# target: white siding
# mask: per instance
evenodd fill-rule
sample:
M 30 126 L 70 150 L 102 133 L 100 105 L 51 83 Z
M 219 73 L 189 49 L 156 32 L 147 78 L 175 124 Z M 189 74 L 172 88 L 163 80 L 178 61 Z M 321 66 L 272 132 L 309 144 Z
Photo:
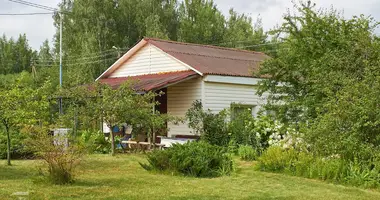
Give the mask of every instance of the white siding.
M 190 108 L 192 103 L 196 100 L 200 100 L 202 97 L 201 89 L 202 90 L 201 83 L 202 85 L 202 78 L 196 78 L 186 81 L 182 82 L 172 86 L 168 87 L 167 93 L 168 113 L 174 116 L 185 117 L 186 111 Z M 168 135 L 170 137 L 174 135 L 192 135 L 193 130 L 188 127 L 187 123 L 176 125 L 169 123 L 168 126 L 169 130 Z
M 152 74 L 156 73 L 165 72 L 178 71 L 189 70 L 189 68 L 183 64 L 174 59 L 170 57 L 165 53 L 152 45 L 148 44 L 143 47 L 111 74 L 109 78 L 122 77 L 133 76 L 147 74 Z
M 265 98 L 259 97 L 256 93 L 257 89 L 254 85 L 250 85 L 236 84 L 225 83 L 205 82 L 205 86 L 204 97 L 203 105 L 205 109 L 210 109 L 213 113 L 217 113 L 226 108 L 230 108 L 232 103 L 236 103 L 248 105 L 252 105 L 256 106 L 255 110 L 259 109 L 260 105 L 265 104 Z

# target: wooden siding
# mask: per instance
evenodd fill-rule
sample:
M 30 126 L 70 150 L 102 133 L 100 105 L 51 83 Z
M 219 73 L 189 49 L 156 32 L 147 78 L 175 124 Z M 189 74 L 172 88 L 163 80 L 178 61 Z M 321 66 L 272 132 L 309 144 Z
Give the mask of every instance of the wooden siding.
M 205 109 L 210 109 L 213 113 L 217 113 L 226 108 L 230 108 L 231 104 L 234 103 L 257 106 L 255 110 L 259 109 L 261 105 L 265 103 L 265 98 L 260 97 L 256 94 L 257 88 L 253 85 L 249 85 L 235 84 L 225 83 L 205 82 L 204 89 L 204 98 L 203 105 Z
M 194 79 L 188 80 L 169 87 L 167 91 L 167 99 L 168 105 L 167 109 L 170 114 L 174 116 L 181 117 L 185 117 L 186 111 L 190 108 L 192 103 L 196 100 L 200 100 L 202 97 L 202 91 L 201 93 L 202 88 L 201 86 L 202 82 L 202 78 L 196 78 Z M 169 130 L 168 135 L 170 137 L 174 135 L 192 135 L 193 130 L 188 127 L 187 123 L 176 125 L 169 123 L 168 126 Z
M 183 64 L 174 59 L 170 57 L 165 53 L 152 45 L 148 44 L 143 47 L 134 55 L 123 64 L 110 75 L 110 78 L 121 77 L 134 76 L 138 75 L 159 73 L 166 72 L 178 71 L 189 70 L 189 68 Z

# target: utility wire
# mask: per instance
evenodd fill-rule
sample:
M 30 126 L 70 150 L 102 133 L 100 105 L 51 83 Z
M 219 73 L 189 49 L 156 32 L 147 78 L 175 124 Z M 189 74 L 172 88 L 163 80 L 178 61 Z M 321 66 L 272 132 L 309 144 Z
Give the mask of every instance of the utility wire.
M 60 11 L 59 9 L 43 5 L 34 3 L 32 2 L 21 0 L 7 0 L 14 3 L 16 3 L 21 4 L 33 7 L 42 9 L 56 12 L 63 13 L 70 13 L 67 11 Z
M 0 13 L 0 16 L 18 16 L 33 15 L 47 15 L 54 14 L 54 12 L 48 12 L 44 13 Z
M 111 58 L 98 60 L 97 61 L 85 62 L 73 63 L 65 64 L 65 66 L 81 65 L 92 64 L 93 64 L 106 61 L 118 59 L 115 56 L 115 58 Z M 34 66 L 43 67 L 49 67 L 53 65 L 41 65 L 37 64 Z
M 21 4 L 37 8 L 53 11 L 58 12 L 58 9 L 47 6 L 42 5 L 26 1 L 22 0 L 8 0 L 12 2 Z

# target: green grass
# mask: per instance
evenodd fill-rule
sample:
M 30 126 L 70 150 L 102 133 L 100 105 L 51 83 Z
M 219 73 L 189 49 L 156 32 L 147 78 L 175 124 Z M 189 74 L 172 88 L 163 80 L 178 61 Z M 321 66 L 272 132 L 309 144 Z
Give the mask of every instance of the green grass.
M 77 172 L 75 184 L 62 186 L 45 183 L 36 178 L 41 161 L 24 160 L 20 161 L 13 161 L 13 166 L 9 167 L 5 166 L 5 161 L 0 161 L 0 199 L 17 199 L 10 195 L 15 192 L 29 192 L 29 199 L 148 199 L 197 199 L 201 200 L 208 199 L 293 199 L 345 199 L 380 199 L 379 191 L 368 190 L 331 184 L 319 181 L 270 173 L 258 172 L 253 169 L 252 163 L 239 161 L 237 165 L 238 171 L 231 176 L 216 178 L 194 178 L 165 175 L 146 171 L 139 166 L 138 162 L 144 161 L 144 155 L 120 155 L 113 157 L 106 155 L 92 155 L 85 159 Z

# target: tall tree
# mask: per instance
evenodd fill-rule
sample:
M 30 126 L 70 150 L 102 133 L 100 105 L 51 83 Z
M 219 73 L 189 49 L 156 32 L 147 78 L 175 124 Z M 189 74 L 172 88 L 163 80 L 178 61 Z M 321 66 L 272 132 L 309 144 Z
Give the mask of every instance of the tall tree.
M 296 5 L 297 11 L 294 15 L 290 13 L 284 17 L 285 21 L 283 24 L 275 33 L 284 36 L 283 42 L 277 50 L 277 57 L 264 63 L 261 72 L 272 77 L 262 82 L 261 93 L 266 92 L 270 92 L 269 100 L 273 103 L 272 108 L 278 109 L 281 118 L 285 120 L 307 122 L 313 121 L 317 116 L 326 112 L 324 106 L 330 97 L 334 98 L 336 93 L 340 91 L 347 83 L 362 80 L 364 76 L 364 72 L 366 68 L 367 59 L 377 52 L 371 50 L 372 43 L 377 40 L 374 34 L 374 28 L 378 25 L 370 19 L 363 17 L 354 17 L 348 20 L 344 19 L 341 14 L 334 10 L 317 10 L 314 4 L 309 2 Z
M 60 5 L 62 10 L 70 11 L 69 14 L 64 15 L 63 32 L 64 68 L 67 75 L 65 79 L 76 76 L 77 82 L 84 82 L 92 80 L 98 76 L 114 62 L 115 62 L 120 52 L 125 52 L 144 36 L 158 37 L 170 39 L 176 39 L 177 21 L 176 6 L 177 4 L 175 0 L 119 0 L 115 1 L 111 0 L 101 1 L 79 0 L 74 1 L 67 0 Z M 59 33 L 57 30 L 55 49 L 59 49 Z M 55 25 L 59 31 L 59 15 L 55 15 Z
M 260 46 L 254 46 L 257 45 L 266 43 L 267 36 L 263 29 L 260 18 L 259 17 L 254 25 L 253 24 L 252 18 L 244 14 L 239 14 L 231 8 L 229 12 L 229 17 L 226 23 L 226 31 L 224 35 L 224 41 L 223 46 L 226 46 L 236 48 L 241 48 L 255 50 L 260 50 Z
M 223 40 L 225 29 L 225 19 L 221 12 L 217 8 L 212 0 L 185 0 L 180 4 L 179 11 L 179 20 L 180 24 L 178 36 L 179 40 L 186 42 L 198 43 L 203 44 L 214 44 L 223 42 Z
M 30 70 L 31 62 L 36 55 L 36 52 L 32 50 L 28 43 L 28 41 L 25 34 L 20 35 L 16 41 L 12 38 L 8 39 L 4 34 L 0 41 L 0 73 L 2 74 L 19 73 L 25 70 Z

